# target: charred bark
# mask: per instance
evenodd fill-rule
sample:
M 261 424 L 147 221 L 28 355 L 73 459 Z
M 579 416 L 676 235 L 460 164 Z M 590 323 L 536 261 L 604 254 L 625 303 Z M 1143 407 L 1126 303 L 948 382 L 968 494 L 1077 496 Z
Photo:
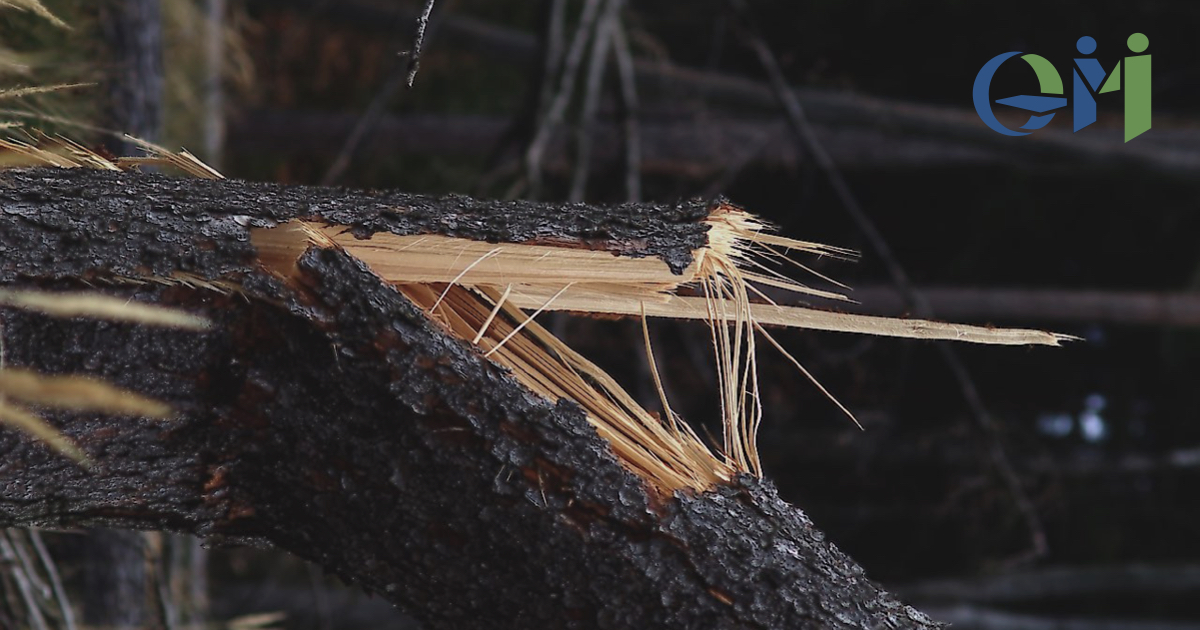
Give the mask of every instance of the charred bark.
M 212 331 L 200 334 L 81 319 L 57 320 L 35 313 L 2 311 L 5 362 L 55 373 L 85 372 L 172 404 L 178 416 L 166 422 L 73 414 L 49 415 L 96 463 L 89 471 L 12 432 L 0 430 L 0 525 L 96 525 L 193 533 L 211 544 L 261 544 L 289 550 L 411 612 L 429 627 L 932 628 L 938 625 L 886 594 L 765 481 L 746 477 L 711 492 L 662 496 L 621 466 L 573 402 L 541 400 L 466 343 L 451 337 L 359 262 L 336 250 L 311 249 L 298 259 L 296 273 L 287 285 L 258 266 L 247 228 L 297 216 L 322 217 L 361 231 L 430 232 L 508 241 L 540 240 L 662 257 L 674 266 L 687 264 L 695 239 L 703 240 L 703 204 L 573 207 L 373 193 L 82 171 L 34 170 L 0 173 L 0 283 L 52 290 L 90 288 L 198 312 L 215 322 Z
M 108 64 L 103 79 L 103 113 L 101 122 L 105 127 L 122 130 L 140 139 L 151 142 L 160 142 L 164 124 L 163 15 L 160 0 L 102 0 L 95 4 Z M 96 528 L 86 531 L 78 543 L 85 585 L 81 608 L 84 622 L 90 625 L 125 630 L 162 627 L 160 612 L 167 602 L 160 602 L 157 579 L 148 567 L 159 560 L 144 533 Z M 107 150 L 117 155 L 130 156 L 141 153 L 136 145 L 116 137 L 108 137 L 104 142 Z

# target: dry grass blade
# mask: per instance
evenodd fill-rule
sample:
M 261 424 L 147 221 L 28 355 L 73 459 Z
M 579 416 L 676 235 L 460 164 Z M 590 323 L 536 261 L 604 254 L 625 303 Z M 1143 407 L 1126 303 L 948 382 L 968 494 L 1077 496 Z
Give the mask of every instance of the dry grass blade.
M 60 137 L 50 137 L 38 131 L 26 132 L 31 142 L 0 138 L 0 148 L 7 150 L 17 157 L 16 163 L 7 166 L 25 165 L 32 166 L 51 166 L 61 168 L 90 168 L 103 170 L 120 171 L 119 167 L 108 159 L 93 151 L 68 139 Z
M 174 168 L 194 177 L 206 179 L 224 179 L 223 175 L 186 150 L 172 152 L 162 147 L 128 135 L 122 136 L 150 154 L 144 157 L 117 158 L 115 162 L 71 140 L 61 137 L 50 137 L 40 132 L 34 131 L 27 134 L 31 142 L 7 138 L 0 138 L 0 148 L 25 158 L 26 164 L 10 164 L 5 166 L 52 166 L 62 168 L 88 168 L 117 171 L 130 169 L 145 165 L 162 166 Z M 23 95 L 86 84 L 41 88 L 24 88 L 0 93 L 0 99 Z M 28 114 L 9 110 L 0 110 L 0 113 L 20 115 Z M 101 132 L 106 130 L 92 129 Z
M 67 293 L 59 294 L 30 291 L 0 289 L 0 305 L 36 311 L 59 317 L 87 317 L 197 331 L 210 329 L 210 321 L 175 309 L 135 302 L 125 299 L 98 294 Z
M 0 90 L 0 100 L 7 99 L 24 97 L 26 96 L 82 87 L 89 87 L 95 85 L 92 83 L 76 83 L 72 84 L 63 84 L 44 86 L 33 86 L 21 88 L 15 88 L 4 90 Z
M 149 153 L 150 157 L 119 158 L 118 164 L 124 167 L 128 167 L 144 165 L 167 166 L 173 167 L 189 175 L 203 179 L 224 179 L 223 175 L 186 150 L 178 152 L 173 152 L 156 144 L 125 134 L 125 139 Z
M 62 168 L 74 168 L 81 165 L 67 157 L 51 150 L 13 139 L 0 138 L 0 149 L 7 150 L 15 159 L 6 159 L 6 166 L 48 166 Z
M 53 427 L 30 412 L 0 398 L 0 423 L 4 424 L 22 431 L 35 438 L 44 442 L 56 451 L 84 466 L 88 466 L 88 460 L 82 451 L 73 443 Z
M 269 630 L 284 622 L 287 618 L 286 613 L 280 612 L 268 612 L 266 613 L 257 613 L 245 615 L 228 620 L 226 623 L 228 630 Z
M 12 8 L 31 12 L 61 28 L 70 30 L 70 26 L 51 12 L 38 0 L 0 0 L 0 9 L 7 8 Z
M 50 376 L 27 370 L 10 368 L 0 370 L 0 395 L 25 403 L 70 411 L 93 412 L 161 419 L 169 418 L 172 410 L 168 405 L 118 388 L 98 380 L 77 376 Z

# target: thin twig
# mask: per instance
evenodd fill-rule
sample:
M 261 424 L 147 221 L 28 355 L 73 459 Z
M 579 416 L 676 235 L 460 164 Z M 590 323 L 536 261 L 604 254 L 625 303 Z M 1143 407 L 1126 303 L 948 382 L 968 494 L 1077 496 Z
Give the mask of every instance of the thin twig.
M 148 574 L 147 580 L 158 597 L 154 601 L 159 622 L 165 630 L 184 630 L 181 610 L 182 598 L 173 597 L 174 592 L 171 586 L 173 564 L 167 549 L 169 543 L 166 539 L 167 534 L 159 532 L 143 532 L 142 535 L 146 541 L 147 552 L 145 561 Z
M 621 109 L 625 154 L 625 177 L 626 197 L 628 201 L 640 201 L 642 196 L 641 185 L 641 165 L 642 157 L 641 134 L 639 120 L 639 103 L 635 78 L 634 64 L 624 24 L 618 19 L 614 25 L 612 36 L 615 56 L 617 63 L 621 100 Z
M 585 49 L 594 32 L 594 27 L 602 0 L 586 0 L 580 20 L 565 58 L 558 88 L 526 151 L 525 158 L 528 183 L 528 197 L 535 198 L 540 194 L 542 182 L 542 163 L 547 146 L 557 128 L 561 123 L 572 96 Z
M 432 11 L 436 0 L 427 0 L 423 10 L 417 21 L 417 31 L 413 48 L 408 54 L 408 69 L 406 82 L 409 89 L 413 86 L 416 75 L 419 69 L 419 65 L 420 57 Z
M 538 49 L 541 55 L 542 62 L 533 80 L 533 85 L 523 105 L 517 109 L 511 121 L 495 142 L 487 161 L 488 169 L 476 182 L 473 195 L 482 196 L 503 178 L 512 176 L 520 171 L 524 150 L 528 145 L 537 124 L 543 117 L 554 95 L 554 85 L 559 74 L 563 56 L 562 52 L 565 26 L 566 0 L 546 0 L 544 22 L 539 30 Z M 523 185 L 509 189 L 508 199 L 513 199 L 523 189 Z
M 17 585 L 21 598 L 29 613 L 30 626 L 36 630 L 49 630 L 48 626 L 38 603 L 33 586 L 30 582 L 30 577 L 21 567 L 12 541 L 8 532 L 2 532 L 0 536 L 0 557 L 10 565 L 10 574 Z
M 1055 566 L 1016 572 L 975 576 L 958 576 L 946 579 L 935 579 L 897 587 L 897 592 L 907 600 L 931 602 L 955 602 L 994 605 L 1027 605 L 1040 602 L 1113 596 L 1132 598 L 1143 597 L 1177 597 L 1200 591 L 1200 565 L 1194 564 L 1154 564 L 1136 563 L 1094 566 Z
M 356 124 L 354 128 L 346 138 L 338 154 L 321 180 L 321 184 L 326 186 L 334 184 L 347 170 L 353 157 L 362 141 L 369 131 L 375 127 L 378 121 L 382 116 L 387 105 L 404 81 L 404 74 L 398 67 L 386 78 L 384 83 Z
M 581 203 L 584 199 L 590 172 L 592 143 L 596 113 L 602 93 L 603 81 L 613 40 L 612 35 L 619 17 L 620 0 L 607 0 L 603 16 L 599 19 L 593 39 L 582 110 L 579 119 L 576 157 L 569 200 Z
M 38 531 L 30 529 L 28 534 L 33 547 L 38 556 L 45 571 L 53 591 L 55 600 L 58 605 L 65 630 L 77 630 L 74 612 L 67 594 L 59 575 L 55 561 L 48 551 Z
M 550 0 L 545 33 L 543 67 L 543 73 L 539 87 L 537 105 L 537 115 L 544 114 L 548 109 L 553 98 L 554 79 L 559 76 L 563 62 L 563 52 L 566 9 L 565 11 L 566 0 Z
M 428 0 L 425 11 L 418 21 L 417 43 L 407 65 L 398 66 L 392 70 L 344 142 L 338 154 L 321 180 L 321 185 L 332 185 L 342 177 L 363 140 L 375 128 L 385 112 L 386 108 L 402 85 L 407 84 L 410 88 L 418 67 L 417 58 L 426 37 L 432 38 L 437 28 L 437 20 L 430 25 L 429 14 L 432 10 L 434 0 Z M 439 21 L 444 13 L 439 12 Z
M 728 0 L 749 27 L 746 39 L 768 76 L 773 90 L 797 138 L 827 177 L 838 199 L 886 266 L 893 281 L 903 293 L 917 317 L 928 318 L 933 316 L 929 303 L 915 287 L 889 244 L 870 217 L 862 208 L 835 163 L 817 137 L 794 91 L 788 83 L 776 57 L 767 44 L 745 0 Z M 1048 551 L 1046 535 L 1040 516 L 1028 495 L 1004 448 L 998 426 L 986 408 L 968 371 L 955 350 L 946 344 L 938 344 L 938 348 L 959 386 L 966 403 L 990 441 L 989 455 L 1000 474 L 1028 528 L 1031 544 L 1029 552 L 1013 559 L 1018 562 L 1043 557 Z
M 1197 627 L 1194 622 L 1162 619 L 1141 619 L 1125 617 L 1114 619 L 1090 617 L 1070 617 L 1058 615 L 1041 615 L 1012 612 L 1000 609 L 960 604 L 946 607 L 933 607 L 927 610 L 930 616 L 955 628 L 979 630 L 1193 630 Z
M 26 530 L 12 530 L 10 538 L 14 551 L 22 569 L 28 578 L 36 593 L 44 600 L 49 600 L 53 594 L 52 588 L 43 580 L 34 563 L 29 552 L 29 547 L 22 538 L 16 536 Z
M 192 627 L 202 628 L 209 622 L 210 610 L 208 591 L 208 582 L 207 561 L 208 551 L 198 538 L 176 537 L 176 543 L 181 546 L 188 545 L 186 549 L 186 570 L 181 572 L 184 581 L 184 585 L 188 592 L 187 597 L 191 605 L 189 609 L 189 622 Z

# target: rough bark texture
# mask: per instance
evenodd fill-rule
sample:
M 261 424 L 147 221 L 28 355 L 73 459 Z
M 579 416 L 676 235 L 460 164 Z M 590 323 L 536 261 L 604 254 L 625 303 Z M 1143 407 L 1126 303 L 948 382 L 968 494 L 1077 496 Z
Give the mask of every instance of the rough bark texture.
M 0 431 L 0 525 L 100 525 L 191 532 L 211 543 L 266 544 L 289 550 L 404 608 L 432 628 L 931 628 L 937 625 L 882 591 L 765 481 L 746 477 L 714 492 L 659 497 L 619 464 L 574 403 L 541 400 L 465 343 L 447 336 L 406 299 L 345 253 L 312 249 L 299 259 L 297 280 L 288 287 L 258 268 L 246 226 L 297 216 L 323 216 L 364 231 L 433 232 L 492 239 L 576 242 L 685 264 L 703 231 L 704 204 L 602 208 L 489 202 L 78 171 L 36 170 L 0 173 L 0 283 L 56 289 L 102 287 L 104 291 L 203 313 L 217 325 L 202 334 L 3 310 L 5 362 L 52 372 L 86 372 L 171 403 L 179 415 L 167 422 L 59 414 L 53 421 L 80 444 L 97 465 L 87 471 L 10 431 Z M 232 295 L 182 284 L 132 283 L 128 278 L 167 277 L 177 271 L 241 285 Z
M 100 0 L 95 3 L 104 49 L 108 56 L 101 92 L 107 96 L 101 122 L 105 127 L 122 130 L 145 141 L 159 142 L 163 131 L 164 109 L 163 19 L 161 0 Z M 85 531 L 79 545 L 83 558 L 85 594 L 80 607 L 85 624 L 116 630 L 136 630 L 157 625 L 159 611 L 156 579 L 147 566 L 154 555 L 144 533 L 96 528 Z M 130 156 L 142 153 L 136 145 L 114 136 L 105 140 L 106 148 L 117 155 Z

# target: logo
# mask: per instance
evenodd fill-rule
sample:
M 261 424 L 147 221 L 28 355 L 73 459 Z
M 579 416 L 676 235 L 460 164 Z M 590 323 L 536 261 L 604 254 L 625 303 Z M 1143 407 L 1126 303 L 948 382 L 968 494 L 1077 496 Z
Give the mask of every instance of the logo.
M 1053 111 L 1068 105 L 1061 76 L 1051 63 L 1040 55 L 1009 52 L 998 55 L 987 62 L 976 76 L 972 93 L 975 108 L 982 121 L 995 132 L 1010 136 L 1024 136 L 1047 125 L 1055 115 Z M 1073 105 L 1074 133 L 1096 122 L 1096 95 L 1120 91 L 1124 94 L 1125 143 L 1151 129 L 1151 55 L 1143 54 L 1150 44 L 1145 34 L 1135 33 L 1127 39 L 1128 50 L 1135 54 L 1118 61 L 1111 73 L 1106 73 L 1097 59 L 1089 57 L 1097 48 L 1096 40 L 1089 36 L 1080 37 L 1075 46 L 1084 57 L 1074 59 L 1071 101 Z M 998 99 L 994 103 L 1034 112 L 1019 131 L 1006 128 L 996 117 L 990 97 L 990 89 L 993 78 L 1000 66 L 1015 56 L 1030 67 L 1038 80 L 1040 95 L 1021 95 Z

